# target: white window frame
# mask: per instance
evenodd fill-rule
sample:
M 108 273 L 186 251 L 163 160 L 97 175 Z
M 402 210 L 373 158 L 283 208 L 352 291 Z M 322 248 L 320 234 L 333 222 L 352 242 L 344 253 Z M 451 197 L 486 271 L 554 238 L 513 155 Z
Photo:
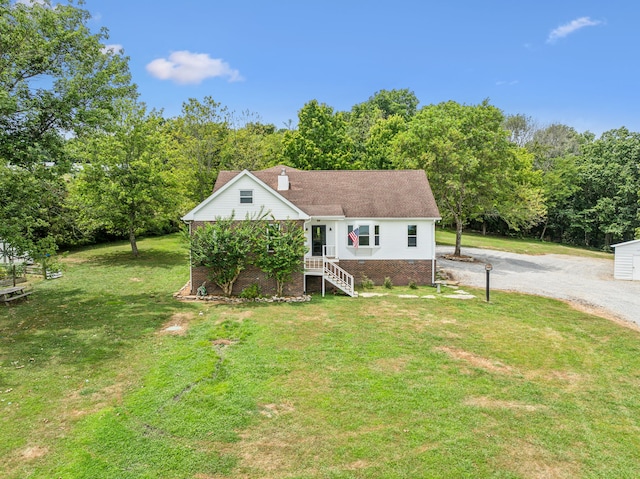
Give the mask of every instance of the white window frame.
M 407 227 L 407 247 L 411 248 L 416 247 L 417 247 L 418 241 L 418 225 L 416 224 L 408 224 Z M 415 230 L 415 234 L 411 234 L 411 230 L 412 226 Z M 412 245 L 412 241 L 413 239 L 413 243 Z
M 369 223 L 360 223 L 356 224 L 347 224 L 347 247 L 354 247 L 351 239 L 348 235 L 356 226 L 360 229 L 364 227 L 368 228 L 368 233 L 364 235 L 359 234 L 359 239 L 358 248 L 379 248 L 380 246 L 379 242 L 380 242 L 379 236 L 380 226 L 379 224 Z M 366 237 L 369 244 L 363 245 L 361 240 L 363 236 Z
M 239 194 L 239 198 L 240 204 L 253 204 L 253 190 L 248 190 L 244 189 L 244 190 L 241 189 Z

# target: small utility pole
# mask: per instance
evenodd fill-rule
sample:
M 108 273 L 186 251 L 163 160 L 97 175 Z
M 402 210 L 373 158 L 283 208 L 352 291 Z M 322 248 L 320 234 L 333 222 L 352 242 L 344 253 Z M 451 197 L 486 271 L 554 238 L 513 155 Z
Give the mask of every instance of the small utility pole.
M 490 272 L 492 269 L 492 265 L 489 263 L 485 265 L 486 275 L 486 302 L 490 302 Z

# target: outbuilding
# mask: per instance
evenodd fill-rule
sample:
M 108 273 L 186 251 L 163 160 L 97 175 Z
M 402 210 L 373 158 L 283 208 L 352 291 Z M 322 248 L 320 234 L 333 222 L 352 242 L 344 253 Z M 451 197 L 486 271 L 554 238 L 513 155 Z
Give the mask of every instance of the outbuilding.
M 614 272 L 614 278 L 624 280 L 640 280 L 640 239 L 612 245 L 615 249 Z

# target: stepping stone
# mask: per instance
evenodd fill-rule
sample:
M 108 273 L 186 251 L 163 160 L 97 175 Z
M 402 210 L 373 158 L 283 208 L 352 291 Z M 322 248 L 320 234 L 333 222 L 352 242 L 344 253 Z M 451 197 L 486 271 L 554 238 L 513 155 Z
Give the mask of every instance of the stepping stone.
M 362 292 L 364 293 L 359 293 L 359 296 L 362 297 L 366 298 L 375 297 L 386 296 L 389 294 L 385 293 L 372 293 Z
M 444 297 L 456 299 L 462 299 L 464 300 L 471 299 L 475 298 L 475 296 L 466 294 L 453 294 L 449 295 L 443 295 Z
M 419 296 L 415 295 L 409 295 L 411 294 L 407 295 L 405 294 L 403 295 L 398 295 L 399 298 L 419 298 Z
M 421 298 L 426 299 L 434 299 L 437 297 L 434 295 L 423 295 L 425 296 L 421 296 Z

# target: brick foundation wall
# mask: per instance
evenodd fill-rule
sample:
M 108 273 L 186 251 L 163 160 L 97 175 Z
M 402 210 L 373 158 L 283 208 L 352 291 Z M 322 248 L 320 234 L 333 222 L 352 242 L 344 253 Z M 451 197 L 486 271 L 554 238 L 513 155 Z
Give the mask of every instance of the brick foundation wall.
M 356 287 L 360 286 L 364 274 L 378 286 L 383 284 L 385 277 L 390 277 L 393 284 L 397 286 L 408 285 L 410 281 L 415 281 L 417 285 L 432 285 L 432 260 L 369 260 L 362 263 L 357 260 L 341 260 L 338 265 L 354 276 L 354 282 Z M 306 281 L 306 293 L 318 293 L 322 291 L 322 278 L 319 276 L 307 276 Z M 332 292 L 336 287 L 330 283 L 325 281 L 325 288 L 326 292 Z M 435 268 L 435 260 L 433 265 Z
M 435 261 L 427 260 L 370 260 L 366 261 L 356 260 L 341 260 L 338 265 L 354 276 L 354 281 L 356 285 L 360 285 L 364 274 L 378 286 L 383 284 L 385 277 L 390 277 L 393 284 L 398 286 L 407 285 L 413 280 L 417 285 L 432 285 L 432 266 L 435 267 Z
M 238 296 L 244 288 L 256 283 L 260 286 L 262 293 L 267 296 L 273 296 L 276 292 L 276 281 L 272 278 L 267 278 L 260 269 L 252 265 L 243 270 L 234 284 L 232 292 L 233 296 Z M 207 280 L 207 268 L 201 267 L 193 268 L 193 282 L 191 286 L 191 294 L 195 295 L 198 287 L 200 287 L 205 280 L 206 282 L 207 294 L 214 295 L 223 295 L 222 290 L 214 283 Z M 286 296 L 301 296 L 304 292 L 304 277 L 303 273 L 294 273 L 290 282 L 284 284 L 283 294 Z
M 276 291 L 276 280 L 273 278 L 267 278 L 261 270 L 253 265 L 249 265 L 240 274 L 233 287 L 232 295 L 237 296 L 246 287 L 256 283 L 260 286 L 262 293 L 267 296 L 275 295 Z M 207 294 L 214 295 L 223 295 L 222 290 L 214 283 L 207 279 L 207 267 L 192 267 L 192 275 L 191 294 L 195 295 L 199 287 L 206 281 Z M 301 272 L 293 274 L 291 280 L 284 285 L 283 294 L 286 296 L 301 296 L 304 292 L 304 274 Z M 203 226 L 206 222 L 192 222 L 192 231 L 199 227 Z M 304 223 L 303 221 L 298 221 L 299 226 L 302 227 Z M 300 260 L 302 265 L 303 260 L 302 257 Z

